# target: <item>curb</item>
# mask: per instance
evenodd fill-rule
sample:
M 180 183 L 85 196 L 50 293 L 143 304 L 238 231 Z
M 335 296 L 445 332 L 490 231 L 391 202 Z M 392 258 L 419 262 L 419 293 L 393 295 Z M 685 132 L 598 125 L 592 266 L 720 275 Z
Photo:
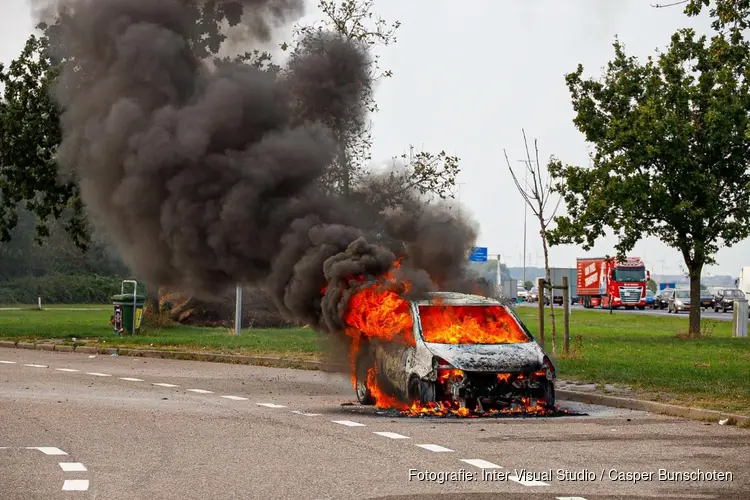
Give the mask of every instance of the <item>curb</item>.
M 40 344 L 6 341 L 0 341 L 0 348 L 21 348 L 25 349 L 96 354 L 115 354 L 124 356 L 231 363 L 283 368 L 288 368 L 348 373 L 349 366 L 328 364 L 322 362 L 273 357 L 207 353 L 183 351 L 149 350 L 126 348 L 101 348 L 89 346 L 77 346 L 40 343 Z M 750 426 L 750 416 L 745 416 L 712 410 L 680 406 L 663 403 L 591 393 L 558 389 L 556 393 L 557 399 L 655 413 L 695 420 L 716 422 L 727 419 L 729 425 Z
M 575 391 L 563 390 L 556 390 L 556 396 L 560 399 L 589 404 L 593 404 L 660 414 L 696 420 L 716 422 L 723 420 L 728 420 L 727 424 L 745 426 L 750 425 L 750 417 L 741 415 L 712 410 L 680 406 L 650 401 Z
M 328 364 L 321 362 L 286 358 L 209 353 L 185 351 L 154 350 L 127 348 L 110 348 L 76 345 L 66 345 L 43 343 L 38 344 L 22 342 L 0 341 L 0 348 L 19 348 L 23 349 L 110 355 L 171 359 L 253 365 L 271 367 L 300 369 L 348 373 L 348 366 Z

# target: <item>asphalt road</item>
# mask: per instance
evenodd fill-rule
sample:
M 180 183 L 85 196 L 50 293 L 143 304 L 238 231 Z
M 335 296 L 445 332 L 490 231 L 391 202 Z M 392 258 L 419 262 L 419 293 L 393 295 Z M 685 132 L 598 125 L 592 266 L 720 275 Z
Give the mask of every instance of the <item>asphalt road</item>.
M 603 407 L 565 404 L 570 409 L 586 412 L 589 416 L 515 419 L 412 419 L 377 415 L 373 409 L 352 405 L 353 393 L 345 377 L 333 374 L 224 364 L 5 349 L 0 349 L 0 499 L 67 499 L 406 499 L 523 499 L 749 498 L 750 430 Z M 659 469 L 688 472 L 717 471 L 733 473 L 731 481 L 659 481 Z M 559 480 L 558 471 L 595 477 Z M 448 482 L 440 482 L 438 473 L 453 473 Z M 641 473 L 642 482 L 625 475 Z M 539 475 L 551 469 L 552 478 Z M 525 478 L 522 469 L 534 473 Z
M 662 310 L 646 309 L 642 311 L 637 309 L 633 310 L 617 309 L 612 312 L 612 314 L 629 314 L 648 315 L 675 316 L 675 313 L 668 313 L 665 308 Z M 733 317 L 732 311 L 715 313 L 712 309 L 701 311 L 701 318 L 722 321 L 732 321 Z M 584 310 L 594 311 L 602 313 L 610 313 L 609 309 L 603 309 L 599 307 L 588 309 L 583 308 L 581 305 L 576 304 L 571 306 L 571 311 Z M 523 302 L 517 305 L 521 307 L 538 307 L 538 303 L 529 303 Z M 677 316 L 684 317 L 688 317 L 689 312 L 680 312 Z M 558 305 L 554 307 L 562 307 Z

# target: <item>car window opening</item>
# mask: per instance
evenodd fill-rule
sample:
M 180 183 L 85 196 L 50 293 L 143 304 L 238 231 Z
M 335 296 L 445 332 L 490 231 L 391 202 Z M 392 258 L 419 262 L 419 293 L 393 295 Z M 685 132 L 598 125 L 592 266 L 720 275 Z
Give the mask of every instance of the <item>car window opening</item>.
M 471 305 L 467 306 L 447 305 L 424 305 L 418 307 L 422 334 L 425 342 L 444 344 L 505 344 L 528 343 L 530 339 L 503 306 L 497 306 Z

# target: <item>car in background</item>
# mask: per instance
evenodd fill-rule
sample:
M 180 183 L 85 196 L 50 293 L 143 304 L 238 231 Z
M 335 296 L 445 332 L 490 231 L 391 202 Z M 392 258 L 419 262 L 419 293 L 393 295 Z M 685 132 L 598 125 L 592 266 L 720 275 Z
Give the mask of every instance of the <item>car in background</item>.
M 519 299 L 526 300 L 528 296 L 528 292 L 525 287 L 526 286 L 520 285 L 518 285 L 517 290 L 517 296 Z
M 529 302 L 534 302 L 538 301 L 538 290 L 536 286 L 534 286 L 528 292 L 526 300 Z
M 653 308 L 653 306 L 655 298 L 655 294 L 652 290 L 647 290 L 646 293 L 646 307 L 650 307 Z
M 664 289 L 659 292 L 655 295 L 654 300 L 652 306 L 653 309 L 660 309 L 658 310 L 666 309 L 668 306 L 669 299 L 674 289 Z
M 709 309 L 714 307 L 714 297 L 712 293 L 708 290 L 701 289 L 700 302 L 702 309 Z
M 678 313 L 682 311 L 688 311 L 691 309 L 690 290 L 682 289 L 675 289 L 670 292 L 667 309 L 667 313 Z
M 745 297 L 744 293 L 739 288 L 724 288 L 717 291 L 717 293 L 714 298 L 713 308 L 715 312 L 720 312 L 718 311 L 726 312 L 733 309 L 735 299 L 741 299 Z

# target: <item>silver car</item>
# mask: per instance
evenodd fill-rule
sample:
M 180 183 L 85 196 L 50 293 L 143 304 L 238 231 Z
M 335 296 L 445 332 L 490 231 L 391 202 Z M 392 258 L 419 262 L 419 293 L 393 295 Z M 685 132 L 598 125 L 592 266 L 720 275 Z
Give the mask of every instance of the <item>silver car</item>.
M 556 367 L 512 309 L 494 300 L 474 295 L 444 292 L 427 294 L 424 299 L 409 301 L 413 325 L 409 345 L 372 339 L 361 350 L 355 366 L 355 382 L 357 397 L 361 404 L 375 404 L 371 383 L 368 386 L 368 374 L 377 373 L 377 389 L 405 403 L 446 403 L 471 410 L 484 411 L 533 406 L 555 407 L 555 391 Z M 457 319 L 447 330 L 444 322 L 437 328 L 437 316 Z M 482 333 L 491 331 L 502 333 L 493 337 Z M 448 338 L 443 334 L 449 330 L 454 337 Z M 472 323 L 464 319 L 470 316 Z
M 690 290 L 673 290 L 669 297 L 667 311 L 669 313 L 678 313 L 682 311 L 689 311 L 691 307 L 690 294 Z

